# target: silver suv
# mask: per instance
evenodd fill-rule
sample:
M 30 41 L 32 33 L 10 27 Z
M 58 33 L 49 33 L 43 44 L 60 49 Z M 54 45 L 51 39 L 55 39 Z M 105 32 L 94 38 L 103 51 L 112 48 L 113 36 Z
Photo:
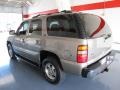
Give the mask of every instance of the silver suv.
M 100 17 L 95 15 L 84 13 L 61 12 L 61 13 L 52 14 L 48 15 L 39 15 L 32 18 L 21 23 L 19 27 L 16 32 L 13 30 L 9 31 L 10 35 L 7 41 L 8 52 L 10 56 L 11 59 L 15 59 L 17 55 L 18 56 L 21 57 L 25 60 L 41 68 L 42 71 L 44 76 L 47 81 L 53 84 L 57 84 L 62 78 L 63 80 L 64 72 L 68 72 L 76 74 L 86 78 L 89 77 L 93 77 L 100 73 L 108 70 L 107 68 L 111 63 L 113 61 L 113 57 L 111 54 L 111 31 L 109 27 L 105 21 Z

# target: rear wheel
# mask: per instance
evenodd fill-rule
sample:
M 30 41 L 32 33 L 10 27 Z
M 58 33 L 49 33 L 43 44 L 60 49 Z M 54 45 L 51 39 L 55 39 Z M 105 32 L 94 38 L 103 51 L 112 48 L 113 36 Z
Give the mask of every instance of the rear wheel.
M 61 80 L 61 78 L 62 80 L 64 75 L 62 74 L 64 74 L 62 70 L 60 68 L 58 63 L 57 63 L 55 58 L 51 57 L 47 57 L 42 63 L 42 69 L 45 79 L 49 82 L 53 84 L 58 84 Z
M 11 59 L 16 59 L 15 54 L 14 52 L 11 44 L 7 44 L 8 52 L 9 55 Z

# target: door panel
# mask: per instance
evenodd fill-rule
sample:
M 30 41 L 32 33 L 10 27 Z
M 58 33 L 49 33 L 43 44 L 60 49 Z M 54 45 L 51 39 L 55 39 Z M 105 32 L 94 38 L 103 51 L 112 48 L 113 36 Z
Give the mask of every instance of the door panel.
M 23 45 L 23 38 L 25 38 L 25 35 L 19 35 L 21 36 L 17 36 L 15 37 L 13 47 L 15 52 L 20 55 L 23 56 L 25 54 L 23 53 L 24 51 L 23 47 L 22 49 Z
M 29 32 L 25 39 L 24 43 L 25 53 L 26 51 L 25 57 L 34 62 L 39 63 L 40 57 L 41 44 L 42 36 L 41 37 L 42 33 L 42 23 L 40 19 L 34 19 L 36 20 L 32 20 L 30 25 Z
M 25 41 L 27 30 L 28 32 L 29 23 L 30 22 L 26 21 L 22 23 L 21 24 L 16 33 L 16 35 L 14 39 L 13 46 L 15 52 L 20 55 L 24 57 L 25 56 L 24 43 L 24 39 Z
M 28 58 L 28 59 L 33 61 L 34 62 L 39 63 L 40 56 L 41 44 L 41 38 L 40 40 L 41 37 L 36 35 L 36 37 L 35 35 L 33 39 L 33 35 L 29 36 L 26 37 L 24 46 L 26 49 L 25 48 L 26 56 L 24 57 Z

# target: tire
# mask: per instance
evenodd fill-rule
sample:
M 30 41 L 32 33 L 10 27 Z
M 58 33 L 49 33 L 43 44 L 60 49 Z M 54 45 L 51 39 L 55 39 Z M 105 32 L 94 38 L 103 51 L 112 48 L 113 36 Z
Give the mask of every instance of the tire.
M 56 59 L 52 57 L 47 57 L 47 58 L 43 60 L 42 65 L 42 71 L 45 78 L 49 83 L 53 84 L 57 84 L 61 82 L 61 80 L 62 82 L 65 75 L 63 71 L 61 69 L 58 63 L 57 61 L 56 63 Z M 51 68 L 51 69 L 50 70 L 50 68 Z
M 16 59 L 14 51 L 11 44 L 9 43 L 8 45 L 7 43 L 8 53 L 11 59 Z

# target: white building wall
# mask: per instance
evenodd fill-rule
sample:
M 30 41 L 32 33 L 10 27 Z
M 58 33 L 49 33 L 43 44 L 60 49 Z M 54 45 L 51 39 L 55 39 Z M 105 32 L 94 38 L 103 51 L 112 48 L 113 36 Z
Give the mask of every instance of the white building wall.
M 21 14 L 11 13 L 0 13 L 0 31 L 5 32 L 6 31 L 13 30 L 17 30 L 18 27 L 22 21 L 22 15 Z
M 71 10 L 71 7 L 70 0 L 56 0 L 57 7 L 59 11 L 67 10 Z
M 113 35 L 113 39 L 115 43 L 116 42 L 120 43 L 120 6 L 119 8 L 115 8 L 107 9 L 105 13 L 105 18 L 112 30 Z
M 21 8 L 18 8 L 6 6 L 0 6 L 0 13 L 17 13 L 21 14 Z
M 18 27 L 22 21 L 22 8 L 21 7 L 17 7 L 7 6 L 1 5 L 0 8 L 0 32 L 3 32 L 11 30 L 17 30 Z M 24 8 L 23 11 L 24 13 L 28 13 L 26 8 Z
M 57 8 L 57 5 L 55 0 L 37 0 L 33 2 L 34 4 L 30 7 L 29 8 L 28 13 L 33 14 L 33 13 L 45 11 L 55 9 Z

